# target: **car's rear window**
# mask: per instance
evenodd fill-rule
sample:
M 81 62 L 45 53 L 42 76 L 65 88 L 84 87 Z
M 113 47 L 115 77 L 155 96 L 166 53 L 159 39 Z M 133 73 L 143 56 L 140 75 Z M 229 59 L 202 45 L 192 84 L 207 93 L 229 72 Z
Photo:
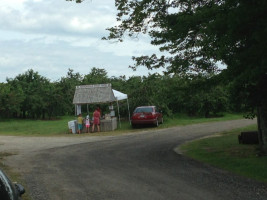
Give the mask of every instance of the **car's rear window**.
M 148 112 L 153 112 L 153 108 L 152 107 L 149 107 L 145 108 L 136 108 L 135 113 L 139 113 Z

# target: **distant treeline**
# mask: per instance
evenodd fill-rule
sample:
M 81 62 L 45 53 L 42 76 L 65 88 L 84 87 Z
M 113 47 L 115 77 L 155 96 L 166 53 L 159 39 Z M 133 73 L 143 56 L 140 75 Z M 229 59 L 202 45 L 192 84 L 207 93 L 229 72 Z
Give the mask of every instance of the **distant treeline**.
M 230 91 L 231 87 L 231 83 L 224 83 L 223 73 L 217 74 L 193 75 L 195 74 L 177 75 L 169 75 L 152 74 L 145 76 L 134 76 L 127 78 L 125 76 L 115 77 L 108 77 L 107 73 L 104 69 L 92 68 L 90 73 L 83 75 L 76 73 L 70 68 L 67 73 L 66 77 L 62 77 L 59 81 L 53 82 L 34 71 L 30 70 L 13 78 L 8 78 L 6 83 L 0 83 L 0 118 L 21 118 L 44 119 L 50 119 L 57 116 L 70 115 L 74 115 L 74 106 L 72 103 L 75 90 L 75 86 L 79 85 L 112 83 L 112 88 L 128 94 L 131 113 L 136 106 L 147 105 L 156 105 L 162 110 L 164 114 L 170 116 L 174 113 L 185 113 L 191 116 L 195 115 L 208 117 L 217 115 L 222 112 L 230 111 L 234 108 L 240 110 L 240 106 L 237 107 L 231 100 L 233 96 Z M 127 116 L 127 106 L 120 106 L 121 115 Z

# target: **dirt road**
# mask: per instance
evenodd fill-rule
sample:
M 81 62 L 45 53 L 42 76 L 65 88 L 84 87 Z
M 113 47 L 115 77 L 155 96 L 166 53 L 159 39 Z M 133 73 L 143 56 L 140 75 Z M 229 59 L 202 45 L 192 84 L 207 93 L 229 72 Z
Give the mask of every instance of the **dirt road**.
M 22 137 L 0 136 L 0 151 L 17 153 L 17 155 L 9 157 L 6 163 L 21 173 L 29 188 L 29 192 L 34 200 L 52 200 L 119 199 L 145 199 L 175 199 L 179 199 L 232 200 L 244 199 L 254 200 L 267 199 L 267 192 L 266 185 L 233 175 L 229 173 L 194 161 L 174 152 L 174 148 L 187 141 L 255 123 L 255 120 L 237 120 L 233 121 L 209 123 L 149 131 L 127 134 L 120 136 L 100 137 L 94 136 L 90 137 L 80 136 L 56 137 Z

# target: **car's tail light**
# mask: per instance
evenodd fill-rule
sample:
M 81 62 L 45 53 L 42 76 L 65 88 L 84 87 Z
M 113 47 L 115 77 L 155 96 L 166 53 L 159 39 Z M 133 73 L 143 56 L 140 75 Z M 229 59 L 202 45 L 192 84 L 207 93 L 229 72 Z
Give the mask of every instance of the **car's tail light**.
M 155 115 L 154 113 L 148 113 L 146 114 L 147 118 L 152 119 L 156 116 Z

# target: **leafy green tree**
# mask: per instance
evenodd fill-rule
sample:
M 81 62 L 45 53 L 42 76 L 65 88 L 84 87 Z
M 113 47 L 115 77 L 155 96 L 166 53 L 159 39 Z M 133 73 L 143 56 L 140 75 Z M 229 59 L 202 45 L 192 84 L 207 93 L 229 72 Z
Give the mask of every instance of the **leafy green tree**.
M 74 109 L 73 100 L 74 95 L 76 86 L 81 85 L 83 77 L 78 72 L 76 73 L 71 69 L 69 69 L 69 70 L 66 77 L 62 77 L 58 83 L 56 85 L 56 90 L 58 94 L 60 94 L 59 98 L 61 99 L 61 105 L 59 109 L 61 109 L 60 113 L 61 113 L 64 115 L 69 115 L 74 113 Z
M 133 112 L 133 109 L 138 106 L 145 104 L 148 102 L 144 102 L 141 97 L 142 97 L 144 93 L 145 95 L 145 91 L 142 87 L 142 77 L 140 76 L 131 76 L 133 77 L 129 77 L 128 81 L 127 79 L 126 90 L 128 95 L 130 106 L 131 104 L 131 112 Z
M 129 91 L 127 89 L 127 80 L 125 75 L 118 77 L 113 76 L 109 78 L 109 80 L 112 85 L 112 89 L 114 89 L 127 94 L 129 98 Z M 128 119 L 129 114 L 128 110 L 128 105 L 126 100 L 122 101 L 120 101 L 119 104 L 120 114 L 121 118 L 125 118 Z M 116 104 L 112 104 L 114 105 L 114 109 L 116 110 L 118 109 Z M 132 106 L 130 105 L 129 105 L 130 108 Z M 129 99 L 128 100 L 129 103 Z
M 20 107 L 23 119 L 24 118 L 28 117 L 35 118 L 40 118 L 45 107 L 45 102 L 43 97 L 46 95 L 44 91 L 45 88 L 49 83 L 48 79 L 39 75 L 38 72 L 35 72 L 31 69 L 24 73 L 25 74 L 20 74 L 13 79 L 7 79 L 7 83 L 12 87 L 14 91 L 23 91 L 24 100 L 21 103 L 21 107 Z
M 213 87 L 208 91 L 202 91 L 202 93 L 200 93 L 200 111 L 199 109 L 200 114 L 202 114 L 207 118 L 213 116 L 213 117 L 218 115 L 218 113 L 225 111 L 227 111 L 228 107 L 228 103 L 227 92 L 220 86 L 215 86 L 217 87 Z
M 12 89 L 12 87 L 8 84 L 4 83 L 0 83 L 0 116 L 5 117 L 3 118 L 8 118 L 12 116 L 16 117 L 20 111 L 21 104 L 23 101 L 25 97 L 21 88 L 17 88 L 16 90 Z
M 43 99 L 45 103 L 42 112 L 42 118 L 48 117 L 48 119 L 52 119 L 52 117 L 64 115 L 65 114 L 63 110 L 64 110 L 62 105 L 65 105 L 61 103 L 65 101 L 64 100 L 65 95 L 61 93 L 59 87 L 56 87 L 60 84 L 56 83 L 49 83 L 44 89 L 44 94 Z
M 90 73 L 84 76 L 82 83 L 86 85 L 87 84 L 105 84 L 110 82 L 105 69 L 103 69 L 92 67 L 94 68 L 92 68 Z
M 108 37 L 103 39 L 123 41 L 125 35 L 132 37 L 136 36 L 141 33 L 147 33 L 152 37 L 151 44 L 159 46 L 160 50 L 169 53 L 159 57 L 154 54 L 149 56 L 133 57 L 136 62 L 133 68 L 142 65 L 152 68 L 165 67 L 168 73 L 184 73 L 188 72 L 203 73 L 212 72 L 217 69 L 217 62 L 223 62 L 227 67 L 227 79 L 233 82 L 234 87 L 239 89 L 235 95 L 240 95 L 243 102 L 251 110 L 258 110 L 259 133 L 260 143 L 263 151 L 267 152 L 267 92 L 266 88 L 267 72 L 267 42 L 266 38 L 267 32 L 266 26 L 267 18 L 267 1 L 233 0 L 201 0 L 197 1 L 191 0 L 171 0 L 173 1 L 160 0 L 156 1 L 152 0 L 116 0 L 115 4 L 118 10 L 117 18 L 119 25 L 109 28 L 110 33 Z
M 150 74 L 146 77 L 147 76 L 143 76 L 143 85 L 145 92 L 144 94 L 143 92 L 142 98 L 145 98 L 147 102 L 147 105 L 155 105 L 161 109 L 163 111 L 165 115 L 171 115 L 172 113 L 171 109 L 169 107 L 169 103 L 171 98 L 169 93 L 168 92 L 168 91 L 171 86 L 166 84 L 166 79 L 168 79 L 168 77 L 159 74 L 157 73 L 153 73 L 155 74 Z
M 168 96 L 167 100 L 169 101 L 168 107 L 171 108 L 174 113 L 186 113 L 191 116 L 203 116 L 208 117 L 216 115 L 219 113 L 227 111 L 228 105 L 228 94 L 225 87 L 222 84 L 217 76 L 218 75 L 198 75 L 194 74 L 188 75 L 184 74 L 180 75 L 169 76 L 168 83 L 164 84 L 167 89 L 166 93 Z
M 124 75 L 122 76 L 116 77 L 114 76 L 110 77 L 109 80 L 112 85 L 112 88 L 122 92 L 125 93 L 126 93 L 126 85 L 125 85 L 127 82 L 126 76 Z
M 197 76 L 193 76 L 190 82 L 189 86 L 188 91 L 190 91 L 190 95 L 192 96 L 193 102 L 189 99 L 188 98 L 189 105 L 190 104 L 196 108 L 192 109 L 199 115 L 203 115 L 206 117 L 215 116 L 219 113 L 227 111 L 229 106 L 228 95 L 229 97 L 226 87 L 223 87 L 223 86 L 219 79 L 217 75 L 209 75 L 201 76 L 203 75 L 199 75 Z

